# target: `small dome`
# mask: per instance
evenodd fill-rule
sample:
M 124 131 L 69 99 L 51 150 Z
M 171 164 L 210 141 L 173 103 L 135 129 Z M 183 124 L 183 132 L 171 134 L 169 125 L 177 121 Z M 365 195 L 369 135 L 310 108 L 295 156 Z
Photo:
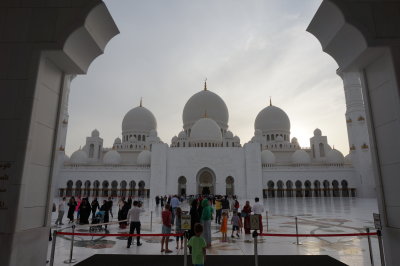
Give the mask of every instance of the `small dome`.
M 145 151 L 140 152 L 137 158 L 137 164 L 140 165 L 150 165 L 151 163 L 151 152 L 147 150 L 143 150 Z
M 148 109 L 142 106 L 139 106 L 132 109 L 128 112 L 127 113 L 123 119 L 122 125 L 122 129 L 123 133 L 126 132 L 148 132 L 151 130 L 156 130 L 157 126 L 156 118 L 154 116 Z
M 238 136 L 234 136 L 234 139 L 233 137 L 234 142 L 239 143 L 240 143 L 240 138 Z
M 91 134 L 91 137 L 99 137 L 100 134 L 98 130 L 96 129 L 94 129 Z
M 276 139 L 276 141 L 280 142 L 284 141 L 284 138 L 281 136 L 277 136 Z
M 343 154 L 339 151 L 335 149 L 333 149 L 329 151 L 326 156 L 326 160 L 327 164 L 343 164 L 344 162 L 344 158 Z
M 103 159 L 103 163 L 107 165 L 117 165 L 121 163 L 121 155 L 115 150 L 110 150 L 105 154 Z
M 322 131 L 318 128 L 317 127 L 314 131 L 314 136 L 322 136 Z
M 268 150 L 263 150 L 261 154 L 261 158 L 262 164 L 275 164 L 276 160 L 275 156 L 272 152 Z
M 182 118 L 183 118 L 183 124 L 184 129 L 187 129 L 194 125 L 197 121 L 203 117 L 206 111 L 208 117 L 214 120 L 221 128 L 226 129 L 228 128 L 228 122 L 229 116 L 227 107 L 225 103 L 221 97 L 214 93 L 208 90 L 202 90 L 191 97 L 187 102 L 184 107 Z
M 256 118 L 254 126 L 255 129 L 260 129 L 262 132 L 277 131 L 288 133 L 290 132 L 290 122 L 289 118 L 285 112 L 281 109 L 275 106 L 271 105 L 260 111 Z
M 121 139 L 118 137 L 114 140 L 114 144 L 121 144 Z
M 181 131 L 178 135 L 178 138 L 181 139 L 183 138 L 184 140 L 186 137 L 187 136 L 185 131 Z
M 217 123 L 213 120 L 209 118 L 202 118 L 197 121 L 193 126 L 191 130 L 191 135 L 190 137 L 191 141 L 200 142 L 205 141 L 222 142 L 222 137 L 221 130 Z
M 260 129 L 256 129 L 254 135 L 255 136 L 262 136 L 262 131 Z
M 88 161 L 88 156 L 85 151 L 80 149 L 80 150 L 75 151 L 71 156 L 70 161 L 71 164 L 86 164 Z
M 233 138 L 233 133 L 231 131 L 227 131 L 225 135 L 225 138 L 229 138 L 229 139 Z
M 291 143 L 294 144 L 298 144 L 298 139 L 295 137 L 294 136 L 291 140 Z
M 292 163 L 294 164 L 301 165 L 310 164 L 310 156 L 303 150 L 298 150 L 294 152 L 291 157 L 292 159 Z
M 178 141 L 178 137 L 176 136 L 174 136 L 171 141 L 173 142 L 177 142 Z

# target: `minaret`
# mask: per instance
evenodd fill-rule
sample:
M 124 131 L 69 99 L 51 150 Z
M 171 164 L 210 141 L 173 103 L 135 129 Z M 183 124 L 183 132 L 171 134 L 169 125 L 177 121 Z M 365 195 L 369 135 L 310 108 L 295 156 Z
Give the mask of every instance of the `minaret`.
M 361 186 L 358 190 L 358 195 L 362 197 L 374 197 L 376 196 L 374 179 L 371 162 L 371 156 L 368 129 L 366 123 L 366 115 L 362 92 L 362 88 L 359 73 L 355 72 L 343 72 L 339 74 L 343 80 L 346 103 L 346 121 L 348 134 L 349 146 L 352 163 L 356 170 L 359 178 L 355 178 L 361 181 Z

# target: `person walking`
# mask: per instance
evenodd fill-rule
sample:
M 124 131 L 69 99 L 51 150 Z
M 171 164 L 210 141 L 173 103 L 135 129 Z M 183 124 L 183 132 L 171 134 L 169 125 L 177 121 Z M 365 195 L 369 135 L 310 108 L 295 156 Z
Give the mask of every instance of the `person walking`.
M 65 225 L 62 222 L 63 217 L 65 212 L 65 205 L 66 199 L 64 196 L 60 202 L 59 201 L 58 208 L 58 215 L 57 219 L 55 223 L 57 225 Z
M 202 213 L 200 220 L 203 226 L 203 236 L 206 241 L 207 245 L 207 247 L 211 247 L 211 241 L 212 243 L 211 236 L 211 223 L 213 210 L 209 203 L 209 199 L 205 199 L 201 202 L 202 208 L 203 206 Z
M 76 202 L 74 197 L 71 197 L 68 203 L 68 207 L 69 206 L 67 218 L 71 221 L 68 222 L 71 223 L 74 221 L 74 215 L 75 209 L 77 205 L 77 202 Z
M 158 195 L 155 197 L 156 207 L 157 205 L 157 208 L 160 203 L 160 197 Z
M 180 207 L 177 207 L 176 210 L 176 215 L 175 232 L 177 234 L 183 234 L 184 232 L 181 227 L 181 221 L 182 211 Z M 181 241 L 180 249 L 183 249 L 183 235 L 181 236 L 176 236 L 176 249 L 178 249 L 179 247 L 179 238 Z
M 221 198 L 219 197 L 217 198 L 216 198 L 215 202 L 215 206 L 216 214 L 215 223 L 221 224 L 219 223 L 221 223 L 220 219 L 221 221 L 221 217 L 222 207 Z
M 109 203 L 105 200 L 104 199 L 103 204 L 100 208 L 101 209 L 99 210 L 104 212 L 103 222 L 105 223 L 108 223 L 109 221 L 109 214 L 110 212 L 109 207 Z M 107 232 L 107 225 L 105 225 L 105 229 Z
M 195 232 L 195 236 L 191 237 L 188 243 L 189 248 L 191 248 L 192 252 L 192 264 L 195 265 L 200 266 L 204 265 L 204 262 L 206 254 L 206 250 L 207 244 L 205 239 L 201 236 L 203 232 L 203 227 L 201 224 L 197 223 L 194 228 Z
M 133 207 L 128 211 L 127 220 L 129 225 L 129 221 L 130 223 L 130 230 L 129 234 L 134 234 L 135 229 L 136 230 L 136 234 L 140 234 L 141 225 L 140 218 L 140 214 L 146 211 L 142 208 L 142 206 L 141 202 L 135 201 L 133 203 Z M 127 248 L 130 248 L 132 241 L 132 237 L 130 236 L 129 235 L 127 244 Z M 136 241 L 137 239 L 137 246 L 141 246 L 143 244 L 141 243 L 140 242 L 140 236 L 137 236 Z
M 87 198 L 83 198 L 79 207 L 80 219 L 80 224 L 87 224 L 90 222 L 88 221 L 91 211 L 91 206 L 89 203 Z
M 250 222 L 250 215 L 252 211 L 252 209 L 250 205 L 249 201 L 246 201 L 246 203 L 242 210 L 241 214 L 244 219 L 245 240 L 245 242 L 251 242 Z
M 100 209 L 99 203 L 97 199 L 98 198 L 94 198 L 94 199 L 91 203 L 92 221 L 95 217 L 97 209 Z
M 230 205 L 227 195 L 225 195 L 221 203 L 222 203 L 222 212 L 227 212 L 229 215 Z
M 221 242 L 227 242 L 227 225 L 228 217 L 227 212 L 223 212 L 222 215 L 222 220 L 220 228 L 220 231 L 222 235 Z
M 234 238 L 234 233 L 236 230 L 236 235 L 239 239 L 239 230 L 242 226 L 241 224 L 241 220 L 236 210 L 235 212 L 234 210 L 233 215 L 231 221 L 232 225 L 232 229 L 231 238 Z
M 189 233 L 189 238 L 195 235 L 194 228 L 196 223 L 200 223 L 200 217 L 198 211 L 198 201 L 195 199 L 193 199 L 191 205 L 190 211 L 189 213 L 191 217 L 191 229 Z
M 179 200 L 177 195 L 174 195 L 171 199 L 170 203 L 172 210 L 172 220 L 171 224 L 173 225 L 175 224 L 175 220 L 176 208 L 179 207 L 180 203 L 180 200 Z
M 171 223 L 172 215 L 170 209 L 170 205 L 166 203 L 164 211 L 162 211 L 162 234 L 170 234 L 171 232 Z M 169 240 L 169 236 L 163 236 L 161 240 L 161 252 L 169 253 L 173 252 L 168 248 Z M 165 250 L 164 247 L 164 243 L 165 245 Z
M 260 233 L 264 233 L 263 232 L 262 215 L 264 211 L 264 206 L 259 202 L 259 198 L 257 196 L 255 199 L 255 204 L 253 206 L 253 213 L 259 217 L 259 223 Z

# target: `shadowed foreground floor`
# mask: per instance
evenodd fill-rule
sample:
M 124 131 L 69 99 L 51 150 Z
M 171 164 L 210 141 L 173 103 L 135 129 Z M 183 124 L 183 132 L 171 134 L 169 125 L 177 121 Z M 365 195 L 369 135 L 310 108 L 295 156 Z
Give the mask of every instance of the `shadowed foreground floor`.
M 148 266 L 152 265 L 173 266 L 183 265 L 183 255 L 136 255 L 98 254 L 92 256 L 81 262 L 74 265 L 79 266 L 109 266 L 113 265 L 124 266 Z M 258 257 L 259 262 L 259 266 L 267 265 L 270 266 L 295 266 L 341 266 L 345 264 L 329 256 L 325 255 L 263 255 Z M 249 266 L 254 265 L 254 256 L 246 255 L 211 255 L 206 257 L 205 266 L 212 266 L 235 265 L 244 265 Z M 190 256 L 188 256 L 188 265 L 192 265 Z

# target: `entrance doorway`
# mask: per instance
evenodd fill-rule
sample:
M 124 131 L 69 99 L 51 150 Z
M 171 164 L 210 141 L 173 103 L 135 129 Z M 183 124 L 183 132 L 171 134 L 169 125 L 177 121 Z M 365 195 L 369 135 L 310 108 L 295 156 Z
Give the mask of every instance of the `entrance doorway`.
M 187 181 L 185 177 L 184 176 L 180 176 L 182 177 L 179 177 L 178 182 L 178 195 L 183 196 L 181 195 L 186 195 L 186 185 Z
M 215 194 L 215 175 L 213 171 L 211 169 L 207 168 L 203 168 L 198 172 L 197 177 L 197 184 L 198 190 L 197 188 L 198 194 L 208 195 L 211 194 Z

